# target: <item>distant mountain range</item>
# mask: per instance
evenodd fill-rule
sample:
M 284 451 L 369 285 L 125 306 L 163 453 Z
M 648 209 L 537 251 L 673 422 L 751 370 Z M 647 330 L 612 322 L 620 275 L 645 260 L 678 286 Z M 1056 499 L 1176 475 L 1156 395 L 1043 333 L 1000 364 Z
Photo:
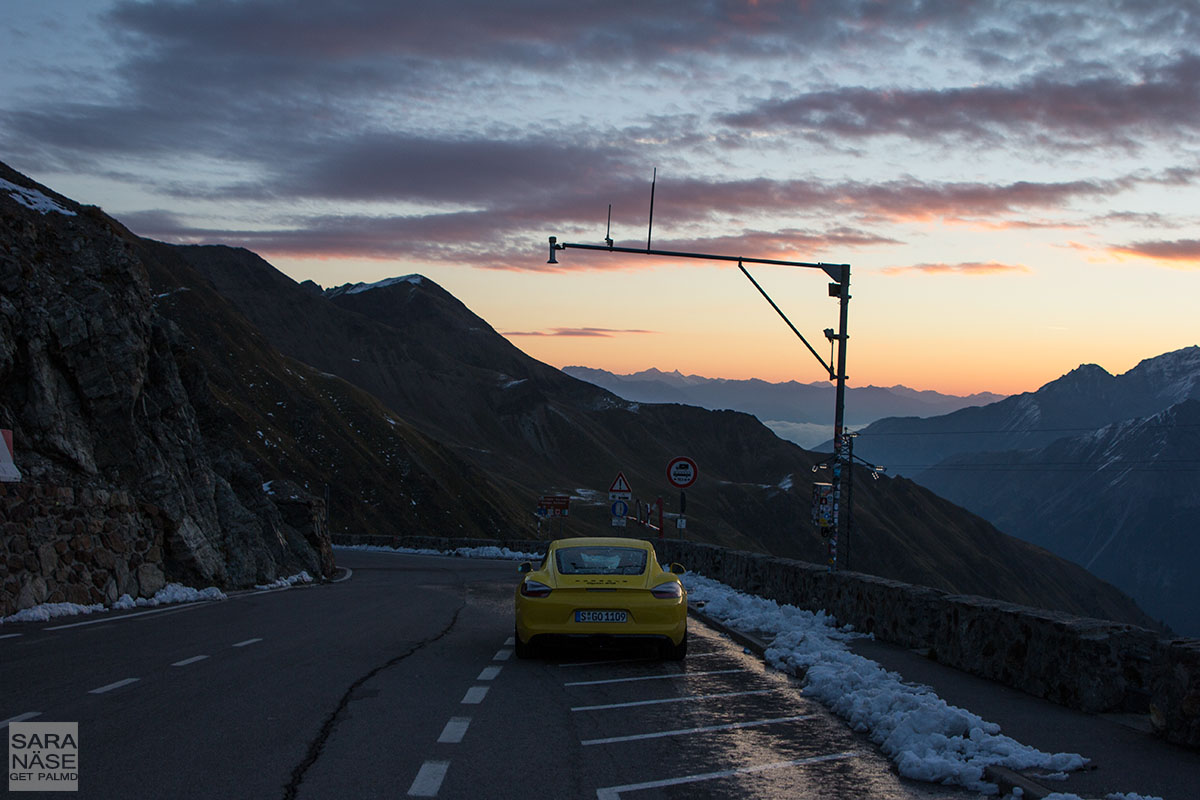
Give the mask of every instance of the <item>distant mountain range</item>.
M 710 378 L 652 369 L 630 374 L 617 374 L 604 370 L 579 366 L 566 366 L 563 372 L 602 387 L 625 399 L 636 402 L 688 404 L 710 409 L 733 409 L 754 415 L 778 435 L 808 448 L 831 438 L 835 387 L 829 382 L 802 383 L 794 382 L 773 383 L 757 379 L 741 380 Z M 913 389 L 900 385 L 889 387 L 851 387 L 847 389 L 847 426 L 858 427 L 887 416 L 926 416 L 941 415 L 967 407 L 988 404 L 1002 399 L 1004 395 L 980 393 L 963 397 Z
M 883 419 L 862 430 L 855 444 L 856 454 L 906 476 L 988 519 L 1003 530 L 1072 560 L 1133 595 L 1145 609 L 1186 635 L 1200 635 L 1200 535 L 1200 347 L 1192 346 L 1143 361 L 1125 374 L 1114 376 L 1096 365 L 1084 365 L 1037 390 L 989 405 L 928 419 Z

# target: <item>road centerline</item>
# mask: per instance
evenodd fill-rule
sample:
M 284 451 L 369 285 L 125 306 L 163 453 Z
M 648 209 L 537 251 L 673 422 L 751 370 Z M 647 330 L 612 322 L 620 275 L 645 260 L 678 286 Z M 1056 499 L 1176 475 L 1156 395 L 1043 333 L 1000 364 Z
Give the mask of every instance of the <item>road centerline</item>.
M 426 761 L 419 770 L 407 793 L 408 796 L 421 797 L 436 797 L 450 765 L 450 761 Z
M 42 712 L 38 712 L 26 712 L 0 722 L 0 730 L 7 728 L 10 723 L 27 721 L 28 720 L 40 716 Z
M 488 687 L 484 686 L 474 686 L 469 688 L 461 701 L 461 704 L 477 704 L 481 703 L 488 693 Z
M 180 667 L 189 665 L 203 660 L 210 657 L 207 655 L 198 655 L 170 664 L 174 667 Z
M 472 717 L 452 717 L 446 724 L 442 732 L 436 741 L 439 743 L 449 743 L 454 744 L 461 743 L 471 722 Z
M 91 690 L 87 693 L 94 694 L 102 694 L 140 681 L 140 678 L 127 678 Z
M 238 648 L 250 645 L 264 640 L 260 637 L 248 639 L 234 644 L 233 643 L 232 647 Z

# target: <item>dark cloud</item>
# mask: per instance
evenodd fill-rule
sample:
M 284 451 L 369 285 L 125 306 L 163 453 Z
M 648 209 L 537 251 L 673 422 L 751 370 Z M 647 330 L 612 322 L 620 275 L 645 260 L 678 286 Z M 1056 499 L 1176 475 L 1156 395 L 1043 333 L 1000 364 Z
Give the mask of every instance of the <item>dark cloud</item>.
M 734 127 L 757 130 L 798 130 L 816 132 L 832 137 L 862 138 L 895 135 L 926 141 L 955 137 L 972 139 L 977 144 L 997 141 L 1010 134 L 1035 132 L 1045 144 L 1075 147 L 1093 143 L 1127 146 L 1134 142 L 1134 135 L 1192 135 L 1200 117 L 1200 57 L 1186 53 L 1164 67 L 1146 67 L 1139 76 L 1125 78 L 1115 75 L 1063 81 L 1058 73 L 1046 73 L 1011 86 L 987 85 L 941 89 L 882 89 L 855 87 L 838 88 L 761 101 L 745 111 L 721 116 L 721 121 Z
M 1157 260 L 1171 262 L 1179 266 L 1200 268 L 1200 240 L 1193 239 L 1142 241 L 1124 245 L 1114 245 L 1109 249 L 1118 254 L 1146 257 Z
M 1029 211 L 1061 208 L 1080 198 L 1102 197 L 1126 189 L 1133 179 L 1096 182 L 983 184 L 977 183 L 926 183 L 913 179 L 872 184 L 854 182 L 838 184 L 764 180 L 721 182 L 687 179 L 678 182 L 660 181 L 656 198 L 656 224 L 667 222 L 678 226 L 653 240 L 656 249 L 787 260 L 844 262 L 858 248 L 894 244 L 899 240 L 849 222 L 903 222 L 908 220 L 994 218 Z M 487 192 L 483 187 L 456 196 L 448 187 L 442 200 L 490 201 L 490 206 L 476 210 L 400 215 L 313 215 L 296 218 L 290 226 L 258 230 L 197 228 L 162 212 L 125 215 L 122 221 L 138 234 L 179 243 L 226 242 L 270 256 L 400 258 L 456 263 L 488 268 L 529 270 L 604 269 L 644 266 L 650 260 L 634 256 L 617 259 L 572 256 L 558 265 L 546 265 L 546 236 L 555 235 L 564 241 L 600 243 L 604 235 L 605 209 L 600 201 L 607 196 L 588 184 L 568 181 L 544 191 Z M 643 246 L 646 220 L 638 217 L 648 205 L 648 187 L 638 180 L 612 181 L 607 197 L 615 198 L 613 235 L 619 246 Z M 841 220 L 838 224 L 770 231 L 748 228 L 716 236 L 680 236 L 677 227 L 711 222 L 717 230 L 729 231 L 729 219 L 760 214 Z M 525 177 L 496 174 L 491 179 L 500 185 L 516 186 Z M 632 227 L 637 238 L 629 242 Z

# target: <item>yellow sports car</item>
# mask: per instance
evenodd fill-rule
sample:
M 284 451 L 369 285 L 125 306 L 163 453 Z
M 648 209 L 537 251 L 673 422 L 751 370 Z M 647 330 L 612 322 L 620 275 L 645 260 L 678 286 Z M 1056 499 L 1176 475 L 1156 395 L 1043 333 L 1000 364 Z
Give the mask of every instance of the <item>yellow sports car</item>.
M 687 594 L 678 577 L 686 571 L 680 564 L 671 564 L 668 571 L 660 566 L 653 546 L 645 540 L 622 538 L 578 538 L 553 541 L 542 564 L 522 563 L 518 569 L 525 576 L 515 592 L 515 650 L 519 658 L 531 657 L 537 644 L 556 638 L 586 637 L 658 639 L 662 658 L 678 660 L 687 656 Z

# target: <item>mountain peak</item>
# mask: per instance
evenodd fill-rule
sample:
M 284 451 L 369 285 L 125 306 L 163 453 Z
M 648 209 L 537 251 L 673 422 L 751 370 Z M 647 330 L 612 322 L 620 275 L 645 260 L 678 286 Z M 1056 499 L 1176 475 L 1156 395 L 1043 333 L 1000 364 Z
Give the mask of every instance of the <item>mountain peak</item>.
M 386 288 L 400 284 L 420 285 L 424 279 L 420 274 L 411 274 L 410 275 L 393 277 L 372 283 L 348 283 L 341 286 L 332 288 L 325 291 L 327 297 L 335 297 L 347 294 L 359 294 L 370 290 Z

